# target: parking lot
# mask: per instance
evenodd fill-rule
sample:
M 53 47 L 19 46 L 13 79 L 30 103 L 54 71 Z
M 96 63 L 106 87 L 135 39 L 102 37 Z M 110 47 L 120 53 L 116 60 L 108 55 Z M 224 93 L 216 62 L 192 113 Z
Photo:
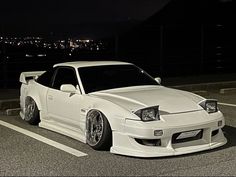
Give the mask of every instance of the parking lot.
M 181 175 L 188 176 L 201 176 L 205 175 L 222 176 L 228 175 L 232 176 L 236 176 L 236 92 L 232 92 L 220 93 L 219 90 L 213 90 L 206 92 L 198 92 L 208 98 L 214 98 L 219 100 L 219 107 L 225 116 L 226 121 L 226 125 L 223 130 L 229 142 L 225 146 L 212 150 L 191 154 L 172 157 L 154 158 L 138 158 L 116 155 L 110 153 L 106 151 L 96 151 L 92 149 L 87 145 L 70 138 L 36 126 L 32 126 L 23 121 L 19 116 L 12 116 L 0 115 L 0 176 L 10 175 L 19 176 L 33 176 L 37 175 L 44 176 L 83 176 L 85 175 L 92 176 L 158 176 Z

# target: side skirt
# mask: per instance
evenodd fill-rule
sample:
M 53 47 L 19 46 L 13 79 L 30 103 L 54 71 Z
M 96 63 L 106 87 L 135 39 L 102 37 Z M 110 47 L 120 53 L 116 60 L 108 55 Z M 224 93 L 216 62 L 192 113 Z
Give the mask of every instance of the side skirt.
M 84 143 L 86 143 L 86 138 L 84 133 L 83 132 L 67 128 L 54 121 L 47 121 L 43 119 L 42 118 L 40 124 L 39 122 L 39 127 L 40 127 L 53 131 L 72 138 L 80 141 Z

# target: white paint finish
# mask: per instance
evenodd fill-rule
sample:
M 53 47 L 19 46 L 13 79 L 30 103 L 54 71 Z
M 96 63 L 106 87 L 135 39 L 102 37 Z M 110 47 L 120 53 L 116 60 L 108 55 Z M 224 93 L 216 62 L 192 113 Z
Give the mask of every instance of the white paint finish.
M 113 89 L 108 91 L 105 91 L 95 92 L 91 94 L 105 100 L 108 100 L 120 106 L 132 111 L 133 110 L 135 111 L 142 108 L 147 107 L 159 105 L 160 106 L 160 110 L 171 113 L 175 113 L 191 111 L 202 110 L 202 107 L 201 107 L 192 100 L 187 97 L 184 96 L 176 90 L 161 86 L 135 86 L 133 87 Z
M 86 114 L 89 110 L 94 109 L 101 111 L 107 118 L 112 130 L 113 143 L 110 151 L 114 153 L 133 156 L 148 157 L 153 157 L 175 155 L 190 153 L 218 147 L 224 145 L 227 141 L 221 131 L 214 137 L 210 138 L 212 130 L 218 129 L 223 127 L 218 127 L 217 121 L 224 121 L 223 115 L 219 112 L 212 114 L 208 114 L 198 103 L 205 99 L 198 95 L 189 92 L 168 88 L 161 86 L 138 86 L 119 88 L 86 94 L 84 92 L 80 77 L 77 67 L 108 65 L 118 65 L 122 64 L 126 65 L 129 63 L 111 62 L 74 62 L 58 64 L 54 66 L 68 66 L 75 67 L 82 94 L 71 94 L 63 92 L 59 90 L 54 90 L 43 86 L 34 81 L 29 81 L 25 87 L 26 91 L 24 93 L 21 88 L 21 107 L 24 108 L 24 101 L 25 97 L 30 96 L 35 100 L 39 108 L 41 121 L 38 126 L 52 130 L 86 143 L 86 130 L 85 126 L 86 118 Z M 161 110 L 171 114 L 161 115 L 161 120 L 156 122 L 142 122 L 139 117 L 132 113 L 134 111 L 159 104 Z M 200 129 L 205 129 L 204 134 L 204 140 L 190 141 L 185 143 L 171 144 L 171 138 L 174 133 L 179 133 L 185 131 L 199 130 Z M 163 130 L 164 134 L 160 138 L 162 142 L 162 146 L 158 147 L 145 146 L 140 144 L 135 141 L 134 137 L 141 139 L 154 139 L 154 130 Z M 85 114 L 80 111 L 85 109 Z M 131 121 L 129 126 L 127 119 Z
M 16 131 L 30 137 L 35 139 L 39 141 L 54 147 L 61 150 L 78 157 L 86 156 L 88 154 L 86 154 L 82 152 L 67 146 L 59 143 L 55 141 L 49 139 L 37 134 L 32 132 L 16 126 L 0 120 L 0 125 L 1 125 Z
M 22 72 L 20 75 L 19 81 L 24 84 L 25 84 L 29 83 L 27 81 L 27 77 L 33 77 L 34 80 L 38 78 L 38 76 L 42 75 L 45 71 L 33 71 L 31 72 Z
M 51 119 L 56 123 L 67 125 L 69 130 L 72 129 L 76 129 L 78 130 L 80 134 L 85 134 L 81 131 L 85 129 L 82 127 L 80 127 L 81 117 L 81 104 L 83 101 L 82 95 L 74 94 L 63 92 L 59 90 L 49 88 L 47 96 L 47 102 L 48 114 Z
M 236 104 L 223 103 L 219 102 L 217 103 L 220 105 L 227 106 L 236 107 Z
M 76 68 L 83 67 L 95 66 L 108 65 L 125 65 L 130 64 L 130 63 L 119 61 L 77 61 L 73 62 L 68 62 L 55 64 L 54 67 L 63 66 L 68 66 Z

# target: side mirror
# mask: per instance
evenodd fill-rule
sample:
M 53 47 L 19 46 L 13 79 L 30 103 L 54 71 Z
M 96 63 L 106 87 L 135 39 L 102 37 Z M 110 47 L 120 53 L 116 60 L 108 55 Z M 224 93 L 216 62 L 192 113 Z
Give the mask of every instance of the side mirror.
M 160 77 L 156 77 L 155 79 L 158 84 L 161 84 L 161 78 Z
M 76 92 L 76 88 L 72 85 L 70 84 L 63 84 L 62 86 L 61 84 L 60 90 L 63 92 L 71 93 L 75 93 Z

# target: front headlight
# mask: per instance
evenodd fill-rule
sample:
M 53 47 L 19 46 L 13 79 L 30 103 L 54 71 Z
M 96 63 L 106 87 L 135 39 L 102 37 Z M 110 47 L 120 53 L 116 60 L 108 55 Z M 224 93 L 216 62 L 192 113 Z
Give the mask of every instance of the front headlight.
M 203 109 L 207 111 L 209 113 L 214 113 L 218 111 L 217 100 L 211 99 L 207 99 L 209 100 L 205 100 L 199 104 L 202 108 L 203 106 Z
M 140 120 L 147 122 L 145 121 L 149 121 L 160 120 L 159 111 L 159 106 L 152 106 L 154 107 L 150 107 L 142 109 L 141 109 L 135 112 L 136 115 L 142 119 Z

